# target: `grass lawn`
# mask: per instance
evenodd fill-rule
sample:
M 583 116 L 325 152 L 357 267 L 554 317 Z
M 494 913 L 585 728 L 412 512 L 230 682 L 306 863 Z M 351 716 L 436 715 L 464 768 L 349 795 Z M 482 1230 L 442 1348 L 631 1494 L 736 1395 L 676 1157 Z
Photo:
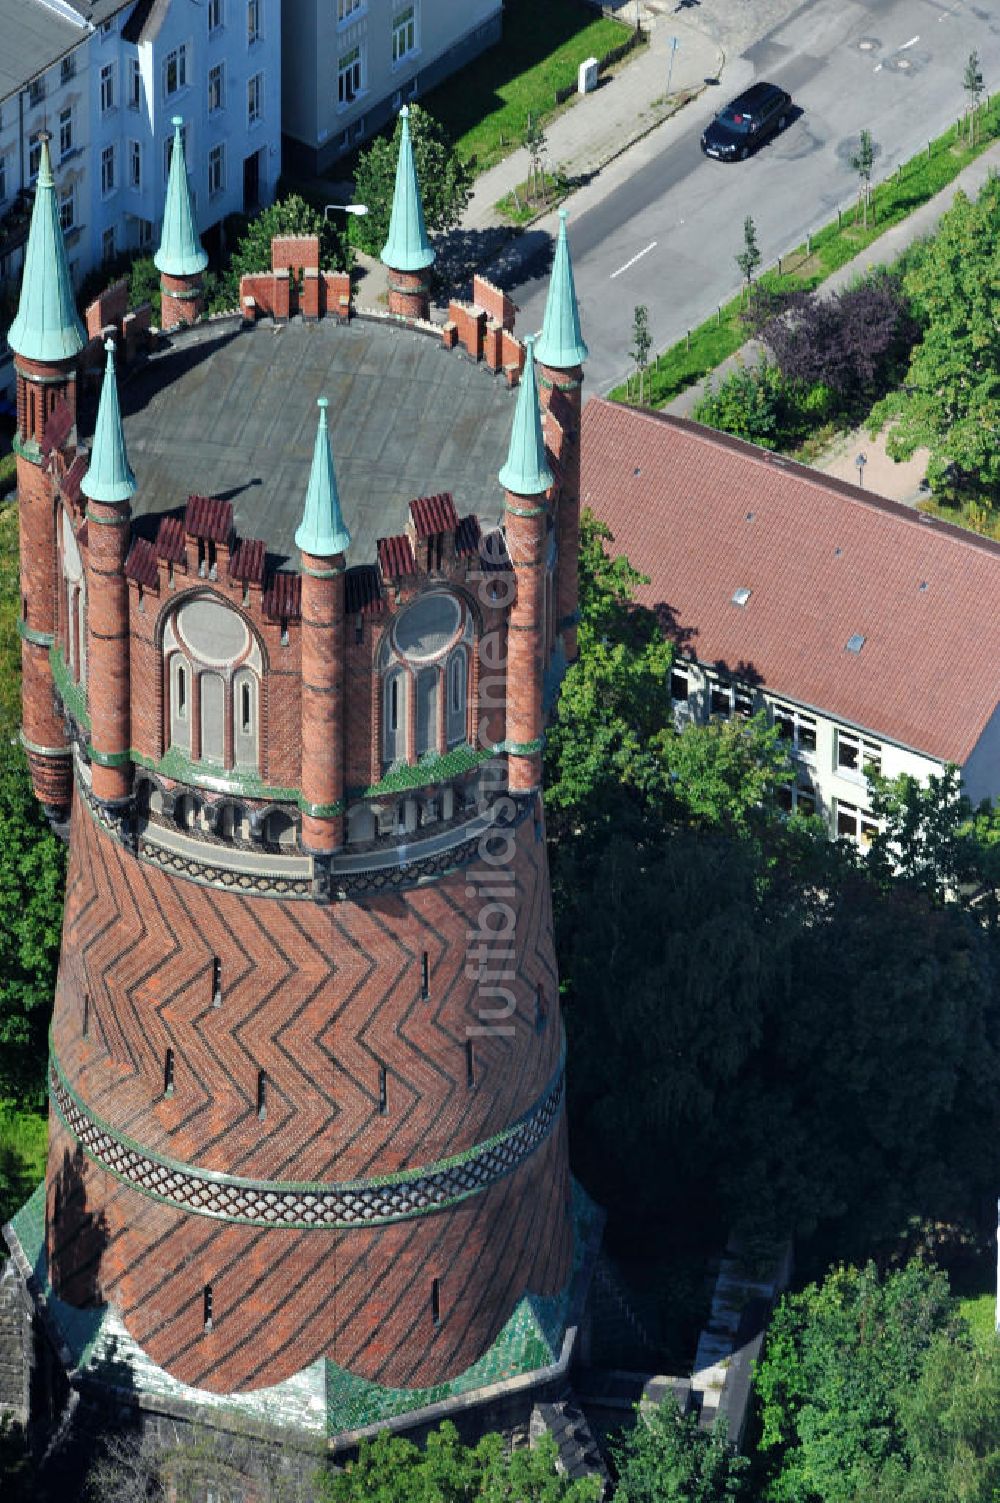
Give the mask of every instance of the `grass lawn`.
M 774 290 L 813 289 L 946 186 L 1000 134 L 1000 96 L 980 110 L 980 134 L 974 148 L 958 138 L 955 125 L 904 166 L 893 178 L 875 189 L 867 227 L 858 219 L 844 215 L 842 223 L 832 222 L 803 244 L 782 258 L 780 275 L 774 268 L 758 278 L 759 285 Z M 738 350 L 748 337 L 740 316 L 741 300 L 736 297 L 686 338 L 658 356 L 646 374 L 647 405 L 662 406 Z M 612 391 L 613 400 L 630 400 L 625 384 Z M 742 247 L 734 241 L 733 257 Z
M 6 1221 L 25 1201 L 44 1175 L 47 1149 L 47 1116 L 42 1112 L 19 1109 L 8 1103 L 0 1102 L 0 1224 Z
M 481 55 L 420 100 L 422 105 L 443 125 L 454 140 L 460 157 L 480 173 L 495 164 L 519 144 L 528 113 L 541 120 L 555 112 L 555 90 L 575 83 L 579 64 L 591 55 L 599 59 L 628 38 L 632 27 L 600 16 L 582 0 L 507 0 L 504 9 L 502 42 Z

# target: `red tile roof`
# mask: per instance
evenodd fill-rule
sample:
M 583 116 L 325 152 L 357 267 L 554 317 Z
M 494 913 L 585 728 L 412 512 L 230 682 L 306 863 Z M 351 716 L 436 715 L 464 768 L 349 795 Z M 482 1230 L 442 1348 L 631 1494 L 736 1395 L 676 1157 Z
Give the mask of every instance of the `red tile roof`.
M 158 582 L 158 567 L 155 547 L 152 542 L 142 538 L 136 538 L 133 542 L 125 564 L 126 577 L 146 587 L 154 587 Z
M 641 412 L 594 398 L 583 413 L 581 498 L 613 531 L 616 548 L 652 579 L 638 592 L 641 602 L 660 607 L 687 656 L 763 683 L 769 690 L 942 760 L 964 764 L 998 704 L 1000 688 L 1000 545 L 683 419 Z M 859 653 L 845 649 L 855 633 L 866 639 Z M 743 608 L 733 603 L 734 591 L 751 591 Z
M 263 607 L 266 615 L 273 620 L 287 621 L 299 618 L 301 613 L 301 574 L 279 571 L 273 576 L 269 587 L 263 597 Z
M 415 561 L 409 540 L 404 534 L 377 540 L 377 558 L 384 578 L 396 578 L 412 575 L 415 571 Z
M 426 538 L 452 531 L 457 527 L 458 519 L 451 493 L 441 493 L 431 496 L 418 498 L 410 502 L 410 512 L 418 538 Z
M 381 589 L 378 569 L 372 563 L 352 567 L 345 572 L 345 610 L 347 614 L 376 614 L 384 611 L 385 603 Z
M 455 535 L 455 544 L 456 554 L 460 557 L 478 553 L 481 534 L 481 528 L 478 516 L 471 514 L 460 519 L 457 525 Z
M 185 516 L 185 530 L 188 535 L 218 543 L 228 543 L 232 530 L 232 503 L 215 497 L 192 495 L 188 501 Z
M 185 562 L 186 556 L 184 525 L 179 517 L 173 516 L 160 517 L 155 545 L 157 557 L 174 563 Z
M 266 543 L 259 539 L 242 538 L 236 542 L 230 559 L 229 574 L 232 579 L 259 585 L 263 583 L 266 560 Z

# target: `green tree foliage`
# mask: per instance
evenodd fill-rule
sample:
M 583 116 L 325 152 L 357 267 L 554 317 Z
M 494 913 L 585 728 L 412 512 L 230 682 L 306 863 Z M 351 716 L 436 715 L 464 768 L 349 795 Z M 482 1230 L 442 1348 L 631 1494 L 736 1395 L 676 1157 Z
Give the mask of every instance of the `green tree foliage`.
M 44 1098 L 47 1025 L 54 989 L 60 942 L 65 871 L 64 845 L 51 833 L 31 788 L 21 748 L 5 740 L 0 743 L 0 1094 L 17 1100 L 36 1101 Z
M 632 346 L 628 353 L 636 365 L 639 387 L 639 405 L 643 405 L 644 395 L 644 379 L 652 344 L 652 337 L 649 326 L 648 306 L 644 305 L 636 305 L 634 309 L 632 335 Z
M 745 282 L 745 292 L 749 295 L 753 277 L 761 262 L 762 257 L 760 252 L 754 220 L 747 214 L 744 221 L 744 242 L 742 251 L 736 255 L 735 260 Z
M 959 191 L 937 232 L 904 275 L 904 289 L 923 328 L 923 337 L 913 350 L 903 388 L 875 406 L 871 418 L 872 432 L 891 420 L 888 449 L 893 459 L 909 459 L 919 446 L 931 449 L 927 475 L 934 492 L 947 499 L 970 494 L 995 503 L 1000 497 L 1000 448 L 993 439 L 1000 423 L 1000 325 L 994 315 L 1000 291 L 1000 247 L 995 228 L 1000 211 L 1000 180 L 989 178 L 975 203 Z
M 462 1444 L 452 1423 L 446 1422 L 428 1436 L 424 1449 L 404 1438 L 384 1432 L 360 1445 L 358 1457 L 340 1473 L 318 1478 L 318 1495 L 327 1503 L 595 1503 L 601 1491 L 597 1478 L 572 1482 L 557 1472 L 555 1443 L 547 1436 L 536 1448 L 509 1453 L 500 1434 L 487 1434 L 473 1447 Z
M 963 87 L 967 97 L 968 138 L 970 146 L 975 144 L 977 132 L 977 113 L 984 89 L 984 81 L 977 50 L 972 50 L 967 60 L 963 77 Z
M 471 195 L 472 175 L 468 167 L 460 160 L 444 130 L 431 114 L 417 104 L 409 107 L 409 125 L 427 229 L 432 233 L 442 233 L 457 226 Z M 353 221 L 352 235 L 357 245 L 370 255 L 379 256 L 388 236 L 402 124 L 398 120 L 392 137 L 379 136 L 359 156 L 355 177 L 355 193 L 358 200 L 368 206 L 368 214 Z
M 617 1483 L 611 1503 L 737 1503 L 747 1498 L 746 1477 L 749 1462 L 730 1448 L 721 1425 L 710 1431 L 700 1429 L 697 1415 L 682 1415 L 670 1396 L 656 1408 L 640 1407 L 635 1426 L 613 1446 Z
M 768 1459 L 764 1503 L 941 1503 L 945 1500 L 994 1503 L 1000 1479 L 1000 1343 L 993 1339 L 976 1348 L 950 1297 L 945 1276 L 918 1261 L 880 1278 L 872 1263 L 862 1269 L 838 1267 L 823 1281 L 783 1300 L 773 1319 L 755 1382 L 761 1418 L 760 1451 Z
M 870 131 L 866 129 L 861 129 L 857 151 L 852 155 L 850 165 L 858 175 L 860 184 L 859 195 L 863 209 L 863 224 L 867 228 L 869 208 L 871 201 L 871 182 L 875 156 L 875 147 Z
M 227 268 L 213 279 L 209 288 L 209 306 L 213 312 L 238 306 L 240 276 L 271 269 L 271 240 L 277 236 L 318 235 L 320 240 L 320 265 L 324 270 L 350 269 L 353 260 L 342 224 L 326 218 L 323 213 L 296 193 L 275 202 L 248 221 L 239 237 Z
M 764 358 L 756 366 L 738 368 L 717 384 L 710 376 L 705 392 L 692 410 L 696 421 L 772 450 L 788 447 L 798 437 L 803 425 L 793 389 L 776 365 Z

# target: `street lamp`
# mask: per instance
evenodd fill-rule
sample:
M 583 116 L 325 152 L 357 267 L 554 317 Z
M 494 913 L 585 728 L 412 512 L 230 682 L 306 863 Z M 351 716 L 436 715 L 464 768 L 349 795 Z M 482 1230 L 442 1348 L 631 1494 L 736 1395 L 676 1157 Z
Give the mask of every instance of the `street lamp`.
M 863 489 L 863 478 L 864 468 L 867 462 L 867 457 L 865 453 L 861 452 L 856 456 L 855 463 L 858 471 L 859 481 L 859 488 Z
M 368 214 L 369 210 L 368 206 L 364 204 L 337 204 L 334 203 L 325 205 L 324 214 L 324 218 L 327 220 L 331 211 L 343 212 L 350 215 L 363 216 Z

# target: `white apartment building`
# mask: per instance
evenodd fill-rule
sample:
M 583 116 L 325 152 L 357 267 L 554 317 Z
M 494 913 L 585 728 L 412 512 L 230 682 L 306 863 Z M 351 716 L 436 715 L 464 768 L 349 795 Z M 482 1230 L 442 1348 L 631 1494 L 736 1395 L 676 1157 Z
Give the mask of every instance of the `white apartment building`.
M 778 728 L 789 750 L 792 773 L 782 799 L 785 808 L 823 816 L 832 836 L 867 844 L 875 830 L 867 776 L 908 774 L 922 781 L 953 763 L 972 802 L 1000 796 L 1000 545 L 693 422 L 592 399 L 583 413 L 581 499 L 614 534 L 613 548 L 649 577 L 637 598 L 657 613 L 677 648 L 670 689 L 675 724 L 764 712 Z
M 90 270 L 120 253 L 156 245 L 162 217 L 174 115 L 183 118 L 186 153 L 199 232 L 208 249 L 227 214 L 252 211 L 272 199 L 280 170 L 281 54 L 280 0 L 14 0 L 0 0 L 0 87 L 8 90 L 0 101 L 0 280 L 4 289 L 4 324 L 19 280 L 32 184 L 38 168 L 38 132 L 48 130 L 71 272 L 77 285 Z M 0 369 L 0 384 L 10 384 L 10 358 Z
M 283 125 L 285 161 L 295 172 L 323 172 L 334 160 L 377 131 L 406 103 L 421 95 L 501 38 L 502 0 L 311 0 L 282 0 Z

